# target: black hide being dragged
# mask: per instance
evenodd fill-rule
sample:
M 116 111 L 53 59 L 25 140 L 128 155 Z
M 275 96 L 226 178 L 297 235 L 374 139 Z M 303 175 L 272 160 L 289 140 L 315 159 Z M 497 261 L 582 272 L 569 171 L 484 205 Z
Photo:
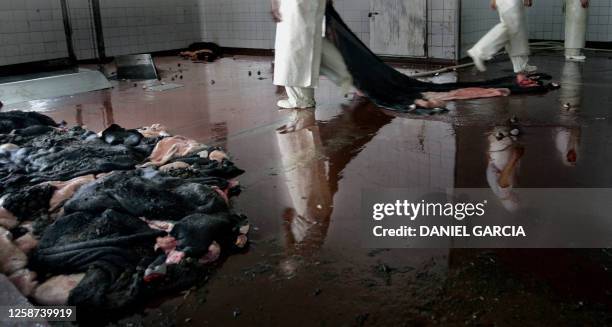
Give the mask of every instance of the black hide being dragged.
M 539 80 L 539 86 L 525 88 L 517 85 L 514 76 L 510 76 L 492 80 L 473 82 L 443 83 L 439 84 L 420 81 L 403 74 L 385 63 L 368 48 L 348 27 L 332 5 L 328 3 L 326 11 L 326 36 L 339 50 L 346 63 L 348 69 L 353 78 L 354 86 L 376 104 L 387 109 L 404 112 L 409 111 L 415 100 L 423 98 L 422 92 L 446 92 L 463 88 L 473 87 L 492 88 L 508 88 L 513 94 L 536 93 L 543 93 L 555 87 L 549 85 L 544 85 L 543 81 L 552 78 L 544 74 L 530 75 L 535 80 Z
M 151 153 L 163 136 L 145 137 L 136 130 L 113 125 L 98 134 L 79 127 L 65 128 L 44 115 L 18 112 L 0 113 L 0 123 L 3 129 L 0 135 L 0 210 L 0 215 L 9 211 L 17 226 L 10 228 L 13 238 L 32 232 L 39 242 L 30 254 L 27 268 L 37 273 L 39 285 L 54 276 L 80 274 L 85 275 L 70 292 L 66 304 L 78 306 L 80 320 L 106 318 L 126 312 L 165 292 L 186 289 L 203 279 L 210 263 L 245 246 L 248 225 L 245 217 L 231 211 L 229 197 L 240 194 L 240 187 L 232 179 L 244 173 L 225 156 L 221 159 L 206 155 L 223 149 L 201 146 L 206 150 L 169 160 L 167 169 L 148 164 Z M 50 204 L 62 185 L 70 184 L 74 178 L 85 180 L 52 212 Z M 146 276 L 151 269 L 156 273 Z

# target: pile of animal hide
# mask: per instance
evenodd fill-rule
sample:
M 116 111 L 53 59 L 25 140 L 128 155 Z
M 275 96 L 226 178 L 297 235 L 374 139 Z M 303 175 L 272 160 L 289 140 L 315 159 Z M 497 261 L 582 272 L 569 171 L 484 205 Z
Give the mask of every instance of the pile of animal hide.
M 543 93 L 559 87 L 556 83 L 545 84 L 545 81 L 550 80 L 551 76 L 544 74 L 532 74 L 528 76 L 532 81 L 533 86 L 526 87 L 518 85 L 514 76 L 510 76 L 492 80 L 473 82 L 443 83 L 433 83 L 421 81 L 403 74 L 385 63 L 368 48 L 348 27 L 329 1 L 326 10 L 326 37 L 337 47 L 345 61 L 348 69 L 353 78 L 354 86 L 377 105 L 391 110 L 403 112 L 417 112 L 421 108 L 430 108 L 443 107 L 445 101 L 503 96 L 514 94 Z
M 213 62 L 222 56 L 222 49 L 217 44 L 209 42 L 198 42 L 190 45 L 187 51 L 180 52 L 180 56 L 184 58 L 190 59 L 195 62 Z
M 188 288 L 201 279 L 208 266 L 223 256 L 239 250 L 247 245 L 248 224 L 245 217 L 231 211 L 230 198 L 241 192 L 235 179 L 244 172 L 235 166 L 221 149 L 207 146 L 181 136 L 170 136 L 162 126 L 156 125 L 147 128 L 127 130 L 115 124 L 98 134 L 80 127 L 67 128 L 40 114 L 15 111 L 0 114 L 0 273 L 7 275 L 20 291 L 35 303 L 42 305 L 77 305 L 80 319 L 123 312 L 160 293 Z

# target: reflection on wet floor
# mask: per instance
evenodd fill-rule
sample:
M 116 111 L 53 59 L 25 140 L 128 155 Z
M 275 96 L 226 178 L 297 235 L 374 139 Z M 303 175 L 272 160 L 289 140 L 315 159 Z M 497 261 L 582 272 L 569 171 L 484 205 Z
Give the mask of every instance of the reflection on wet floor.
M 254 240 L 248 253 L 228 259 L 203 286 L 125 321 L 142 319 L 149 324 L 220 325 L 389 325 L 442 324 L 548 325 L 557 324 L 600 325 L 610 317 L 612 281 L 610 252 L 599 250 L 376 250 L 361 248 L 359 210 L 362 189 L 381 187 L 424 187 L 436 190 L 477 187 L 490 189 L 509 211 L 520 205 L 511 189 L 522 187 L 611 187 L 612 174 L 606 165 L 612 160 L 610 118 L 612 103 L 610 75 L 599 73 L 612 68 L 611 59 L 592 57 L 586 64 L 566 63 L 560 57 L 536 56 L 533 63 L 560 80 L 563 88 L 549 94 L 451 102 L 449 115 L 426 117 L 391 114 L 375 107 L 365 100 L 343 95 L 325 80 L 317 91 L 318 110 L 278 111 L 274 105 L 279 96 L 270 79 L 270 59 L 247 57 L 225 58 L 213 64 L 177 63 L 176 58 L 156 58 L 162 76 L 168 78 L 180 70 L 185 87 L 163 92 L 144 91 L 143 83 L 117 82 L 111 90 L 8 107 L 41 110 L 57 119 L 99 130 L 115 122 L 129 128 L 161 122 L 175 133 L 225 146 L 247 174 L 240 180 L 245 189 L 234 205 L 248 216 L 255 227 Z M 503 62 L 495 65 L 484 77 L 469 71 L 441 78 L 468 80 L 505 75 Z

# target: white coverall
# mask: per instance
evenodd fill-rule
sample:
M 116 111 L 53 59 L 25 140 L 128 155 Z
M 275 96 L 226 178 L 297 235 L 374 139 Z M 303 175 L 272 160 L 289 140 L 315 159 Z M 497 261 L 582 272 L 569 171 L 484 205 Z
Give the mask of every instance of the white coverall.
M 323 38 L 323 21 L 326 4 L 326 0 L 280 0 L 280 10 L 281 20 L 277 25 L 275 48 L 275 61 L 274 84 L 286 87 L 289 102 L 293 107 L 300 108 L 311 107 L 315 105 L 314 96 L 314 90 L 318 85 L 319 75 L 323 74 L 340 86 L 347 89 L 352 85 L 352 79 L 346 67 L 344 60 L 336 47 L 329 41 Z
M 530 53 L 528 37 L 527 23 L 524 5 L 522 0 L 497 0 L 496 3 L 501 22 L 492 29 L 473 46 L 468 52 L 471 56 L 480 58 L 482 60 L 490 60 L 499 51 L 505 46 L 512 62 L 515 73 L 525 72 L 528 65 L 528 61 Z
M 583 8 L 580 0 L 566 0 L 565 11 L 566 11 L 565 30 L 565 54 L 567 59 L 572 60 L 572 59 L 583 60 L 582 50 L 585 46 L 586 41 L 587 21 L 588 8 Z

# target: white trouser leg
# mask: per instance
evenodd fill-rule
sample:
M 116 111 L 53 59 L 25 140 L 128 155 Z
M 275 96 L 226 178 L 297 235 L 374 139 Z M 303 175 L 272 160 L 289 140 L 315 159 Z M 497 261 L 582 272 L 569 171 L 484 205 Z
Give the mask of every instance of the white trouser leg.
M 315 104 L 314 92 L 314 88 L 296 87 L 292 87 L 286 86 L 286 92 L 288 96 L 288 100 L 291 105 L 295 108 L 303 108 L 314 107 L 316 103 Z
M 529 53 L 530 54 L 528 37 L 527 24 L 524 8 L 521 1 L 513 0 L 498 0 L 498 9 L 501 22 L 488 32 L 473 48 L 469 50 L 471 55 L 476 56 L 483 60 L 489 60 L 500 50 L 504 47 L 512 60 L 514 71 L 518 73 L 524 71 L 528 64 Z
M 577 57 L 582 56 L 582 50 L 585 46 L 586 41 L 587 21 L 587 17 L 588 9 L 582 7 L 580 1 L 576 0 L 566 0 L 565 8 L 566 6 L 565 33 L 565 53 L 566 57 Z
M 322 48 L 322 52 L 320 72 L 327 77 L 334 83 L 342 88 L 344 92 L 349 92 L 348 91 L 352 85 L 352 78 L 348 70 L 341 54 L 337 48 L 328 40 L 323 37 Z M 285 86 L 288 97 L 289 105 L 296 108 L 303 108 L 314 107 L 316 103 L 314 98 L 315 88 L 295 87 Z
M 528 65 L 529 56 L 511 56 L 510 58 L 512 62 L 513 66 L 514 72 L 517 73 L 525 72 Z
M 511 56 L 530 56 L 528 31 L 527 28 L 527 21 L 524 7 L 521 0 L 517 2 L 510 0 L 504 0 L 510 4 L 505 5 L 509 7 L 504 10 L 500 10 L 500 19 L 502 23 L 504 23 L 507 29 L 508 37 L 508 43 L 506 46 L 507 53 Z
M 346 66 L 344 59 L 338 49 L 328 40 L 324 38 L 322 44 L 321 74 L 329 78 L 330 80 L 343 89 L 343 92 L 347 92 L 352 85 L 352 78 Z
M 476 56 L 483 60 L 489 60 L 509 42 L 508 31 L 507 27 L 505 23 L 499 23 L 494 27 L 486 34 L 469 50 L 471 54 Z
M 506 0 L 504 4 L 505 10 L 500 10 L 500 20 L 507 26 L 508 42 L 506 45 L 506 50 L 512 62 L 514 71 L 516 73 L 525 72 L 527 67 L 530 53 L 529 42 L 525 9 L 521 1 Z

